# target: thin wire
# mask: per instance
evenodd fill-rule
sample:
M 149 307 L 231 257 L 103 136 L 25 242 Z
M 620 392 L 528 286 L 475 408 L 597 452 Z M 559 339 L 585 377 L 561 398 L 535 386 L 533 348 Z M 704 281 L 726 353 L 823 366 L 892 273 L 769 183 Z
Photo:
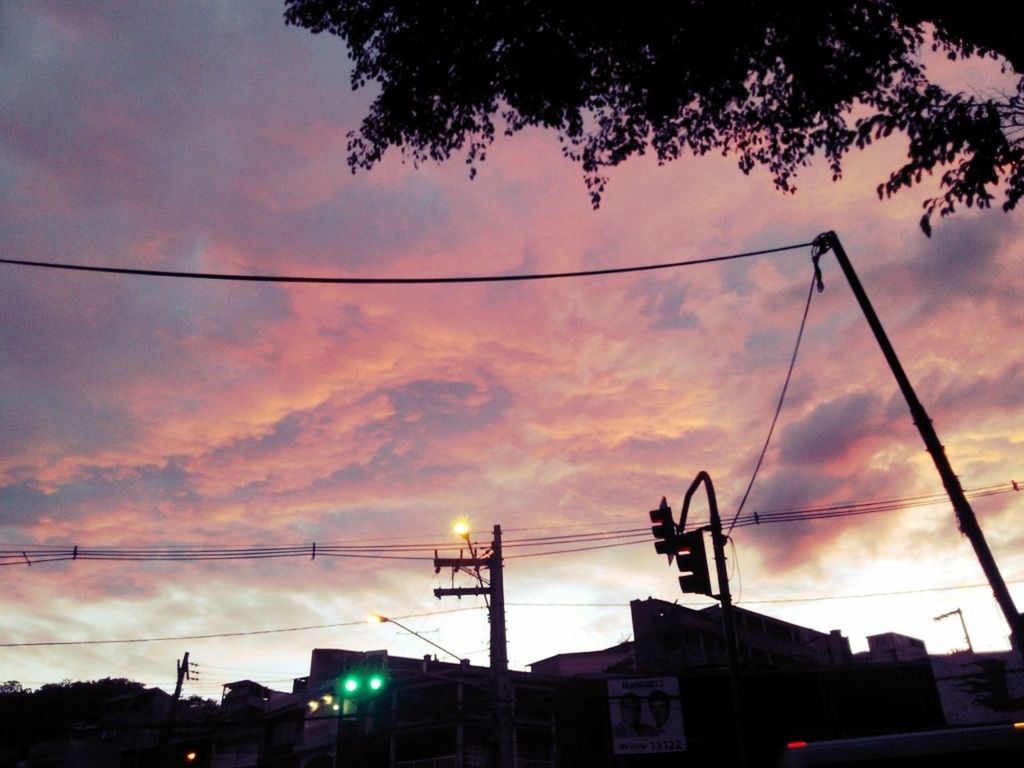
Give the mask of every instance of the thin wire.
M 119 639 L 26 642 L 22 643 L 0 643 L 0 647 L 11 648 L 28 647 L 74 646 L 109 644 L 124 644 L 184 640 L 193 640 L 274 634 L 353 626 L 365 625 L 367 621 L 363 620 L 296 627 L 190 635 Z M 395 617 L 400 620 L 460 612 L 482 610 L 472 606 L 460 608 L 411 614 Z
M 313 543 L 275 547 L 201 547 L 150 545 L 126 548 L 108 547 L 87 548 L 73 545 L 54 546 L 9 544 L 0 548 L 0 566 L 28 565 L 79 560 L 180 562 L 226 560 L 230 561 L 290 557 L 311 558 Z M 753 512 L 733 520 L 734 527 L 838 518 L 935 505 L 948 501 L 946 494 L 924 494 L 899 498 L 800 508 L 784 508 Z M 504 544 L 508 548 L 526 548 L 542 550 L 505 556 L 510 559 L 589 551 L 631 545 L 649 541 L 648 527 L 639 527 L 509 540 Z M 432 561 L 433 550 L 455 549 L 457 545 L 449 543 L 439 546 L 396 542 L 385 546 L 316 544 L 316 556 L 340 558 L 351 557 L 364 559 Z M 993 484 L 965 490 L 965 496 L 971 499 L 1020 492 L 1020 484 L 1012 480 L 1001 484 Z M 425 552 L 424 556 L 395 556 L 392 551 Z M 593 545 L 566 548 L 568 544 Z
M 258 560 L 270 558 L 298 557 L 311 558 L 313 548 L 309 545 L 269 548 L 181 547 L 165 548 L 89 548 L 69 545 L 57 548 L 25 545 L 0 550 L 0 566 L 27 565 L 49 562 L 86 560 L 105 561 L 180 562 L 224 560 Z M 396 544 L 386 547 L 341 547 L 317 544 L 316 555 L 322 557 L 426 561 L 433 561 L 433 551 L 421 545 Z M 630 539 L 629 543 L 641 536 L 646 540 L 646 528 L 550 537 L 545 540 L 511 543 L 513 547 L 530 547 L 553 546 L 561 544 Z M 400 556 L 388 554 L 393 549 L 404 549 L 431 553 L 420 556 Z
M 553 608 L 576 607 L 609 608 L 620 608 L 629 604 L 622 602 L 608 603 L 568 603 L 562 602 L 558 603 L 548 602 L 506 602 L 506 607 L 538 607 Z
M 840 518 L 883 512 L 923 507 L 949 503 L 947 494 L 936 494 L 929 496 L 912 497 L 887 501 L 862 502 L 831 506 L 776 510 L 750 513 L 739 520 L 735 527 L 778 523 Z M 991 486 L 981 489 L 965 491 L 965 496 L 970 499 L 980 498 L 1009 493 L 1019 492 L 1019 485 L 1012 481 L 1002 486 Z
M 14 259 L 0 258 L 0 263 L 43 268 L 153 277 L 231 281 L 316 284 L 378 285 L 441 284 L 505 282 L 604 276 L 712 263 L 789 251 L 809 247 L 811 242 L 721 256 L 639 266 L 549 273 L 529 273 L 519 274 L 441 277 L 404 277 L 387 278 L 329 277 L 231 274 L 223 273 L 207 273 L 82 265 Z
M 758 513 L 764 515 L 778 514 L 820 512 L 880 506 L 894 504 L 902 506 L 917 506 L 923 504 L 932 504 L 948 501 L 948 495 L 944 492 L 940 493 L 921 494 L 889 500 L 871 500 L 863 502 L 851 502 L 833 505 L 798 508 L 779 508 L 762 510 Z M 992 495 L 1018 490 L 1012 480 L 1007 483 L 994 484 L 983 486 L 969 490 L 973 497 Z
M 364 620 L 341 623 L 277 629 L 184 636 L 120 639 L 76 641 L 62 641 L 19 643 L 0 643 L 1 648 L 39 647 L 134 643 L 201 639 L 302 631 L 310 629 L 343 627 L 364 624 Z M 756 599 L 743 601 L 745 605 L 760 604 L 776 604 L 887 597 L 936 592 L 986 588 L 991 586 L 987 583 L 966 584 L 858 594 Z M 556 608 L 576 607 L 605 608 L 625 607 L 629 603 L 565 603 L 509 602 L 505 607 Z M 459 612 L 484 610 L 479 607 L 466 607 L 413 614 L 396 617 L 400 619 L 417 618 Z M 1011 579 L 1006 584 L 1024 584 L 1024 579 Z M 683 605 L 703 605 L 695 602 Z
M 735 601 L 739 603 L 742 598 L 742 575 L 740 569 L 738 551 L 733 538 L 730 536 L 726 538 L 730 544 L 733 556 L 732 561 L 734 568 L 734 573 L 737 579 L 738 586 L 737 590 L 738 596 Z M 732 575 L 729 575 L 729 580 L 732 581 Z
M 547 546 L 573 542 L 592 541 L 597 541 L 625 536 L 634 536 L 647 531 L 642 528 L 632 528 L 630 529 L 621 529 L 610 531 L 579 534 L 568 534 L 560 536 L 513 540 L 502 544 L 505 548 L 514 547 L 526 547 Z
M 791 360 L 768 433 L 748 485 L 726 534 L 730 534 L 746 502 L 762 464 L 780 415 L 788 388 L 792 376 L 805 327 L 817 279 L 817 273 L 811 281 Z
M 521 554 L 506 557 L 503 559 L 517 559 L 583 552 L 627 546 L 644 543 L 649 543 L 649 534 L 643 534 L 643 537 L 635 540 L 616 543 L 590 546 Z
M 834 595 L 786 598 L 744 600 L 744 604 L 765 604 L 810 602 L 870 598 L 896 596 L 967 589 L 986 588 L 992 587 L 989 583 L 973 583 L 975 584 L 957 585 L 925 588 L 844 595 Z M 1024 583 L 1024 578 L 1015 580 L 1007 580 L 1006 584 L 1019 584 Z

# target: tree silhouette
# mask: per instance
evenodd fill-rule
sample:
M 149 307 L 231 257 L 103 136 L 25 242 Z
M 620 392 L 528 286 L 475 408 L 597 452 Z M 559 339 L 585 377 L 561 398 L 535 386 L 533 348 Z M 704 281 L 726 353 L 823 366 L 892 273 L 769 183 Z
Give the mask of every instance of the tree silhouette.
M 889 196 L 939 171 L 941 194 L 926 201 L 920 226 L 929 234 L 932 216 L 952 213 L 958 203 L 988 208 L 1001 190 L 1004 211 L 1014 208 L 1024 193 L 1024 79 L 1019 77 L 1016 92 L 981 96 L 951 92 L 931 81 L 919 55 L 929 47 L 953 60 L 978 55 L 999 59 L 1007 71 L 1024 74 L 1024 41 L 1020 5 L 989 0 L 966 3 L 943 0 L 855 0 L 843 3 L 682 0 L 674 3 L 586 4 L 528 0 L 433 0 L 429 2 L 373 0 L 286 0 L 285 22 L 345 39 L 353 61 L 352 88 L 376 83 L 380 89 L 358 131 L 349 134 L 349 164 L 353 171 L 374 166 L 390 146 L 398 148 L 416 164 L 464 153 L 472 177 L 498 132 L 510 135 L 530 125 L 556 130 L 565 155 L 581 165 L 594 207 L 599 205 L 608 169 L 633 156 L 653 150 L 660 162 L 716 151 L 737 157 L 742 172 L 765 166 L 779 189 L 792 192 L 797 171 L 820 153 L 838 179 L 845 154 L 898 131 L 908 139 L 907 161 L 878 186 L 879 197 Z
M 31 745 L 43 740 L 64 737 L 75 722 L 96 722 L 104 702 L 118 695 L 142 691 L 145 687 L 140 683 L 121 678 L 105 678 L 92 681 L 66 681 L 56 684 L 47 684 L 35 690 L 23 687 L 18 681 L 8 681 L 0 685 L 0 768 L 13 768 L 26 754 Z

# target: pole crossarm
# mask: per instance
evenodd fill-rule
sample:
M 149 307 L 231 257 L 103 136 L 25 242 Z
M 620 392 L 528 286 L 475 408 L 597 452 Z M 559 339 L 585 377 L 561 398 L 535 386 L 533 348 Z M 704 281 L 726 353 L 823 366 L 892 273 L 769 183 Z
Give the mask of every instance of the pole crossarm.
M 473 567 L 490 567 L 493 561 L 489 558 L 445 558 L 435 557 L 433 561 L 435 568 L 445 568 L 450 567 L 454 568 Z
M 439 600 L 441 597 L 452 596 L 460 597 L 465 596 L 479 596 L 491 594 L 491 588 L 487 587 L 474 587 L 470 588 L 434 588 L 434 594 Z

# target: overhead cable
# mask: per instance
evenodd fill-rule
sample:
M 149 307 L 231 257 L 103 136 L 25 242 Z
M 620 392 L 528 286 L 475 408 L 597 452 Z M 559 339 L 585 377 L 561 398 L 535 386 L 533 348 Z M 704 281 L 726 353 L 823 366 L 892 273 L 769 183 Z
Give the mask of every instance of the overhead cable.
M 448 284 L 529 281 L 604 276 L 667 269 L 713 263 L 784 252 L 809 247 L 812 242 L 796 244 L 712 257 L 699 258 L 674 262 L 601 269 L 559 272 L 437 277 L 333 277 L 235 274 L 194 272 L 88 265 L 5 258 L 0 258 L 0 263 L 41 268 L 151 277 L 227 281 L 303 284 L 384 285 Z
M 27 647 L 71 646 L 113 644 L 127 644 L 168 641 L 194 640 L 275 634 L 367 625 L 365 618 L 357 621 L 352 621 L 304 626 L 269 629 L 187 635 L 116 639 L 26 642 L 20 643 L 0 643 L 0 647 L 10 648 Z M 410 614 L 396 617 L 400 619 L 418 618 L 451 613 L 482 610 L 479 606 L 466 607 Z
M 815 263 L 815 273 L 812 279 L 799 327 L 793 351 L 775 411 L 765 440 L 746 489 L 735 514 L 726 532 L 726 536 L 731 532 L 735 525 L 749 496 L 764 459 L 780 415 L 795 366 L 798 353 L 805 328 L 814 291 L 816 285 L 820 287 L 820 277 Z
M 191 635 L 142 638 L 11 643 L 0 643 L 0 648 L 18 648 L 138 643 L 221 638 L 228 637 L 252 636 L 354 626 L 366 624 L 365 620 L 338 623 L 272 629 Z M 990 587 L 987 583 L 971 583 L 973 584 L 951 585 L 867 593 L 752 599 L 742 600 L 744 605 L 765 604 L 777 604 L 860 599 L 899 596 Z M 628 603 L 544 602 L 508 602 L 506 608 L 609 608 L 626 607 Z M 415 618 L 451 613 L 484 610 L 482 606 L 475 606 L 412 614 L 396 617 L 400 619 Z M 1007 584 L 1023 584 L 1024 579 L 1007 580 Z M 686 603 L 691 606 L 704 606 L 704 603 Z
M 384 541 L 376 545 L 329 543 L 302 544 L 276 547 L 182 546 L 87 547 L 79 545 L 44 545 L 0 544 L 0 566 L 29 566 L 55 562 L 90 561 L 180 562 L 256 560 L 271 558 L 308 558 L 346 558 L 392 560 L 432 561 L 436 550 L 452 550 L 459 546 L 451 542 L 428 544 Z M 925 494 L 899 498 L 797 508 L 782 508 L 751 512 L 736 519 L 735 527 L 839 518 L 949 503 L 945 494 Z M 555 555 L 642 544 L 650 541 L 650 530 L 647 526 L 541 537 L 510 538 L 503 544 L 504 548 L 514 550 L 506 559 Z M 965 490 L 965 495 L 972 499 L 1019 492 L 1020 484 L 1012 481 Z

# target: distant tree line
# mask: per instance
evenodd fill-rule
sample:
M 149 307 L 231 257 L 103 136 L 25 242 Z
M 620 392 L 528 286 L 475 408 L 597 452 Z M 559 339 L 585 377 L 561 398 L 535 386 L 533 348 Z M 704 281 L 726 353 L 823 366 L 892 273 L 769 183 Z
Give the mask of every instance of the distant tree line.
M 107 678 L 90 681 L 77 681 L 65 680 L 59 683 L 47 684 L 33 690 L 14 680 L 0 683 L 0 768 L 15 768 L 18 761 L 26 756 L 31 746 L 40 742 L 66 738 L 75 724 L 90 725 L 98 722 L 104 703 L 118 696 L 145 691 L 146 687 L 141 683 L 123 678 Z M 216 708 L 215 704 L 208 700 L 194 696 L 181 702 L 181 706 L 190 710 Z

